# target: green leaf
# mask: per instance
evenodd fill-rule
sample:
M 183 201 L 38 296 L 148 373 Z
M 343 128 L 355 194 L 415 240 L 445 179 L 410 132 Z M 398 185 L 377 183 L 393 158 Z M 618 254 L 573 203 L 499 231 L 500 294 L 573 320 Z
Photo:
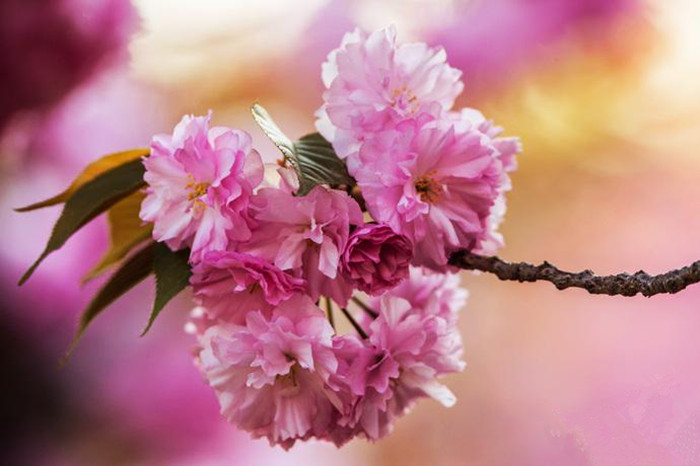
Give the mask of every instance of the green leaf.
M 62 364 L 66 362 L 74 350 L 89 324 L 108 306 L 143 280 L 153 271 L 154 255 L 157 243 L 152 242 L 127 260 L 110 278 L 103 286 L 84 311 L 80 319 L 78 329 L 69 349 L 63 359 Z
M 350 186 L 355 183 L 348 173 L 345 162 L 338 157 L 330 143 L 318 133 L 309 134 L 294 142 L 285 135 L 277 125 L 266 110 L 260 104 L 255 104 L 251 110 L 255 120 L 264 132 L 283 154 L 285 160 L 295 171 L 299 180 L 299 188 L 296 194 L 301 196 L 305 195 L 318 184 L 327 184 L 333 187 L 337 187 L 345 185 Z
M 152 233 L 152 224 L 143 222 L 139 216 L 140 207 L 146 193 L 137 191 L 122 199 L 109 209 L 107 213 L 110 230 L 110 248 L 95 266 L 83 279 L 83 283 L 89 281 L 102 274 L 108 269 L 123 259 L 131 250 L 151 237 Z
M 327 184 L 333 187 L 354 184 L 354 180 L 349 175 L 344 161 L 337 156 L 331 144 L 318 133 L 313 133 L 304 136 L 294 143 L 295 155 L 297 162 L 300 187 L 296 195 L 306 195 L 315 186 L 319 184 Z
M 50 238 L 44 250 L 37 260 L 25 273 L 18 284 L 22 285 L 33 273 L 41 262 L 51 253 L 62 247 L 69 238 L 84 225 L 122 199 L 145 185 L 143 180 L 144 166 L 139 158 L 104 173 L 83 185 L 67 200 L 61 215 L 54 227 Z
M 155 250 L 154 255 L 153 269 L 155 273 L 156 281 L 156 292 L 154 305 L 147 325 L 142 334 L 142 336 L 146 334 L 166 304 L 188 285 L 191 274 L 191 270 L 188 261 L 190 253 L 189 249 L 173 252 L 164 244 L 158 243 Z
M 142 148 L 107 155 L 90 164 L 78 175 L 67 189 L 57 195 L 45 200 L 23 207 L 14 210 L 18 212 L 25 212 L 66 202 L 78 189 L 98 176 L 121 165 L 149 155 L 150 150 Z

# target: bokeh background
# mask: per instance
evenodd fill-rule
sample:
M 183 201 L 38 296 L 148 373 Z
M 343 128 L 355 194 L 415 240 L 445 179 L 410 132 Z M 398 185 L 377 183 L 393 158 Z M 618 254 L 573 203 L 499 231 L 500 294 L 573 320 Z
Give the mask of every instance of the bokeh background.
M 0 463 L 11 465 L 231 465 L 322 464 L 345 465 L 700 465 L 700 286 L 677 295 L 646 298 L 593 297 L 580 290 L 557 291 L 549 284 L 504 283 L 489 275 L 463 274 L 471 298 L 461 317 L 468 369 L 446 381 L 460 399 L 452 410 L 427 401 L 399 422 L 392 437 L 375 444 L 356 440 L 341 450 L 319 443 L 302 444 L 287 453 L 235 431 L 220 418 L 215 398 L 192 365 L 192 341 L 183 331 L 190 299 L 184 295 L 169 305 L 147 337 L 138 337 L 148 317 L 153 283 L 144 283 L 98 318 L 66 368 L 55 368 L 71 338 L 80 311 L 100 283 L 79 287 L 79 279 L 99 257 L 108 240 L 104 221 L 89 226 L 49 259 L 26 286 L 17 289 L 16 279 L 41 251 L 59 209 L 17 214 L 10 209 L 59 192 L 88 161 L 110 152 L 147 145 L 152 133 L 170 131 L 182 114 L 214 111 L 214 122 L 250 130 L 261 152 L 271 161 L 277 152 L 254 125 L 247 109 L 255 100 L 264 104 L 288 134 L 297 136 L 313 130 L 313 112 L 321 103 L 320 65 L 329 51 L 356 25 L 370 30 L 396 23 L 402 41 L 421 40 L 446 47 L 450 63 L 463 71 L 467 89 L 457 104 L 477 107 L 523 141 L 525 150 L 512 183 L 502 256 L 512 260 L 549 261 L 568 269 L 592 268 L 601 273 L 638 270 L 660 272 L 692 262 L 700 257 L 700 154 L 700 3 L 696 0 L 196 0 L 4 0 L 0 5 L 0 320 Z

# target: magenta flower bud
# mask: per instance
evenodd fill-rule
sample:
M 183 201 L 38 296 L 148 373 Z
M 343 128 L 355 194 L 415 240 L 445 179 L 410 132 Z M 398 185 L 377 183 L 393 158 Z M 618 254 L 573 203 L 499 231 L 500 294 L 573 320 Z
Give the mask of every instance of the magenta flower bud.
M 408 276 L 409 265 L 412 258 L 412 246 L 409 240 L 404 236 L 396 233 L 386 224 L 365 224 L 354 231 L 351 235 L 341 259 L 341 269 L 346 277 L 353 281 L 357 288 L 371 295 L 377 295 L 397 285 Z

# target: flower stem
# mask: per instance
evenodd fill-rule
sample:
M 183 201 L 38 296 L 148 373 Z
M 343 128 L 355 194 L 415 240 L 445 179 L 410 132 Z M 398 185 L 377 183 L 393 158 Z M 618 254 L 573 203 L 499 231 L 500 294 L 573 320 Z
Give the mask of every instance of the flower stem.
M 335 331 L 335 324 L 334 319 L 333 308 L 331 300 L 329 297 L 325 297 L 325 301 L 327 316 L 331 326 L 332 326 Z
M 367 339 L 368 335 L 367 334 L 352 316 L 346 308 L 342 307 L 340 309 L 352 325 L 357 332 L 363 339 Z
M 350 299 L 357 305 L 370 316 L 374 319 L 375 319 L 379 316 L 378 312 L 373 309 L 366 304 L 361 300 L 355 296 L 354 296 Z

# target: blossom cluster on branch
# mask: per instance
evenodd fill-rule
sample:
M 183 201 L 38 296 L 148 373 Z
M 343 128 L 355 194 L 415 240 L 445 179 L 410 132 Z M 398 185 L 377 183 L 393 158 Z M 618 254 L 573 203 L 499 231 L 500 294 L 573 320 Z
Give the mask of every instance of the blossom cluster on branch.
M 71 351 L 91 321 L 110 304 L 152 273 L 156 279 L 155 299 L 145 334 L 169 300 L 190 285 L 196 306 L 186 327 L 197 337 L 196 364 L 217 395 L 223 415 L 237 427 L 289 449 L 297 440 L 322 439 L 340 445 L 357 436 L 376 441 L 392 432 L 395 421 L 423 398 L 432 398 L 446 406 L 455 404 L 455 396 L 440 381 L 441 376 L 463 370 L 462 345 L 456 318 L 467 297 L 449 260 L 458 251 L 492 253 L 503 243 L 497 229 L 505 212 L 505 195 L 520 147 L 518 139 L 500 137 L 501 130 L 474 109 L 453 110 L 454 101 L 463 89 L 460 72 L 447 64 L 444 50 L 423 44 L 398 44 L 393 26 L 370 34 L 357 30 L 346 35 L 322 66 L 322 79 L 326 87 L 316 121 L 318 132 L 291 141 L 260 104 L 252 106 L 253 118 L 284 155 L 277 165 L 265 166 L 248 132 L 211 125 L 211 112 L 204 116 L 184 116 L 171 133 L 153 136 L 150 147 L 110 154 L 88 165 L 62 193 L 17 210 L 26 211 L 66 203 L 43 252 L 19 281 L 22 285 L 49 254 L 61 248 L 74 233 L 105 211 L 109 217 L 112 246 L 85 279 L 91 279 L 120 264 L 83 312 Z
M 62 247 L 80 229 L 105 212 L 110 224 L 111 247 L 83 279 L 90 280 L 116 267 L 83 312 L 68 357 L 90 323 L 113 302 L 151 274 L 156 278 L 155 299 L 144 335 L 169 301 L 189 285 L 196 304 L 186 328 L 197 337 L 196 364 L 218 397 L 223 415 L 236 426 L 285 449 L 312 437 L 340 445 L 358 436 L 374 441 L 390 434 L 396 421 L 422 398 L 432 398 L 449 407 L 456 399 L 440 378 L 463 369 L 461 340 L 456 318 L 467 297 L 455 272 L 461 269 L 482 271 L 519 282 L 549 281 L 559 289 L 578 287 L 594 294 L 633 296 L 676 293 L 700 281 L 700 261 L 656 276 L 642 271 L 600 277 L 589 270 L 573 274 L 546 262 L 536 265 L 490 257 L 503 243 L 498 228 L 504 216 L 510 177 L 521 149 L 519 139 L 500 137 L 502 130 L 473 108 L 453 110 L 454 101 L 462 91 L 461 73 L 447 64 L 444 50 L 423 44 L 398 44 L 394 27 L 367 34 L 359 30 L 347 34 L 322 66 L 323 104 L 316 113 L 316 132 L 291 141 L 258 103 L 252 106 L 253 117 L 284 158 L 266 167 L 246 131 L 211 125 L 211 116 L 184 116 L 171 133 L 153 137 L 150 147 L 108 154 L 86 166 L 65 190 L 49 198 L 15 210 L 23 212 L 65 204 L 43 251 L 18 281 L 25 284 L 45 258 Z
M 191 283 L 197 305 L 188 328 L 199 338 L 197 365 L 218 396 L 223 415 L 237 427 L 289 449 L 297 440 L 324 439 L 339 445 L 358 435 L 374 441 L 390 433 L 395 421 L 423 397 L 431 397 L 449 407 L 456 398 L 437 378 L 463 369 L 461 339 L 457 329 L 457 312 L 467 298 L 447 264 L 450 253 L 461 248 L 492 252 L 502 241 L 496 230 L 504 212 L 504 196 L 519 147 L 517 139 L 497 137 L 501 131 L 474 109 L 452 111 L 454 100 L 462 90 L 461 73 L 447 64 L 444 50 L 421 44 L 398 44 L 394 27 L 366 34 L 358 30 L 348 34 L 323 66 L 324 103 L 317 113 L 317 130 L 330 142 L 361 193 L 366 214 L 346 186 L 315 185 L 306 195 L 298 195 L 300 181 L 289 165 L 281 167 L 277 184 L 264 180 L 264 167 L 246 132 L 210 125 L 210 116 L 185 116 L 171 134 L 153 137 L 150 156 L 145 158 L 147 190 L 139 216 L 153 224 L 153 238 L 175 250 L 190 247 Z M 347 332 L 336 330 L 334 313 L 343 314 L 351 323 Z

